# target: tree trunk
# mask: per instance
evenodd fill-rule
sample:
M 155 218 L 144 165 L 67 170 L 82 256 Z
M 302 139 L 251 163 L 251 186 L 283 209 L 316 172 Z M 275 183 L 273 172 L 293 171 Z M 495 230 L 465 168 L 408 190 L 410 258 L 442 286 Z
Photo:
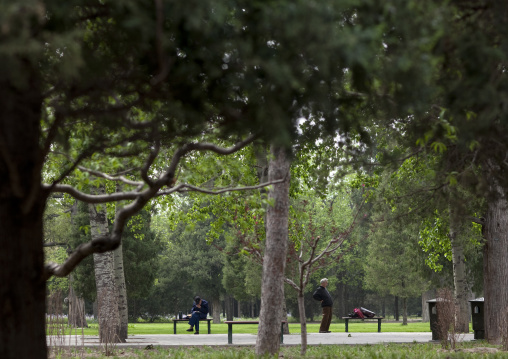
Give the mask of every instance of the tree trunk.
M 43 275 L 44 258 L 43 247 L 43 218 L 46 196 L 40 189 L 40 164 L 42 160 L 39 147 L 40 139 L 41 103 L 39 79 L 32 75 L 36 73 L 29 67 L 33 62 L 20 59 L 20 65 L 27 67 L 23 84 L 24 88 L 12 86 L 7 73 L 0 82 L 0 172 L 0 290 L 0 359 L 36 358 L 47 358 L 45 319 L 46 284 Z
M 394 317 L 396 321 L 399 321 L 399 313 L 398 296 L 395 296 L 394 299 Z
M 85 315 L 84 300 L 82 297 L 78 297 L 75 293 L 73 286 L 73 277 L 72 272 L 69 276 L 69 291 L 68 300 L 69 298 L 68 325 L 69 327 L 78 328 L 86 328 L 88 327 Z
M 99 324 L 99 337 L 101 343 L 116 343 L 120 342 L 120 323 L 118 301 L 118 293 L 115 285 L 114 264 L 114 256 L 113 252 L 108 252 L 104 253 L 93 253 L 97 295 Z M 92 240 L 108 233 L 108 227 L 106 209 L 106 205 L 97 206 L 89 204 L 91 232 Z M 105 192 L 102 186 L 98 191 Z
M 307 330 L 306 315 L 304 301 L 304 293 L 300 291 L 298 294 L 298 304 L 300 320 L 301 330 L 301 356 L 305 356 L 307 348 Z
M 275 184 L 269 195 L 269 199 L 273 200 L 274 205 L 267 208 L 266 221 L 266 239 L 262 278 L 260 321 L 256 345 L 256 354 L 261 355 L 278 353 L 280 346 L 280 322 L 282 307 L 282 303 L 284 299 L 284 276 L 288 243 L 289 184 L 289 174 L 290 162 L 284 149 L 271 146 L 272 158 L 269 165 L 269 181 L 284 179 L 284 182 Z
M 128 310 L 125 277 L 124 273 L 123 254 L 122 244 L 120 244 L 118 248 L 113 251 L 114 263 L 114 268 L 115 282 L 118 293 L 119 319 L 120 319 L 119 338 L 121 342 L 126 342 L 128 335 Z
M 43 255 L 42 216 L 43 210 L 39 204 L 25 215 L 20 209 L 23 198 L 16 198 L 5 192 L 5 179 L 0 179 L 0 197 L 0 234 L 0 262 L 1 266 L 0 275 L 0 317 L 2 322 L 0 326 L 0 358 L 5 359 L 32 358 L 46 358 L 47 354 L 45 326 L 45 314 L 46 288 L 43 276 Z
M 339 317 L 347 316 L 349 313 L 347 306 L 346 295 L 346 288 L 345 284 L 341 283 L 337 285 L 339 289 L 339 302 L 338 306 L 339 310 Z
M 402 302 L 403 320 L 402 326 L 403 324 L 404 326 L 408 324 L 407 307 L 407 298 L 405 297 L 403 297 Z
M 454 282 L 455 318 L 455 331 L 463 333 L 469 333 L 469 307 L 468 296 L 469 290 L 466 275 L 466 266 L 462 243 L 458 236 L 460 225 L 459 219 L 454 213 L 452 208 L 450 208 L 450 230 L 449 234 L 452 250 L 453 276 Z
M 221 302 L 219 297 L 215 297 L 213 298 L 212 299 L 212 305 L 213 309 L 212 314 L 213 322 L 214 324 L 218 324 L 222 321 L 220 321 L 221 307 Z
M 120 320 L 119 338 L 121 342 L 126 342 L 128 335 L 128 309 L 126 287 L 124 267 L 123 254 L 123 247 L 121 242 L 117 249 L 114 250 L 114 271 L 116 288 L 118 293 L 119 316 Z M 121 192 L 123 188 L 121 184 L 117 182 L 116 189 L 117 192 Z M 116 211 L 118 212 L 123 206 L 120 202 L 116 202 Z
M 492 185 L 493 193 L 497 192 L 497 195 L 491 194 L 488 199 L 487 212 L 485 220 L 484 233 L 485 241 L 483 261 L 484 269 L 484 301 L 485 338 L 489 343 L 496 344 L 501 343 L 502 335 L 501 327 L 502 323 L 499 313 L 503 313 L 506 308 L 508 301 L 508 263 L 507 259 L 508 253 L 508 218 L 507 214 L 508 204 L 504 191 L 498 185 Z
M 436 293 L 434 288 L 423 293 L 422 294 L 422 322 L 429 322 L 430 320 L 429 305 L 426 301 L 436 298 Z
M 226 306 L 226 317 L 228 321 L 232 321 L 234 317 L 234 300 L 232 296 L 228 294 L 225 300 Z

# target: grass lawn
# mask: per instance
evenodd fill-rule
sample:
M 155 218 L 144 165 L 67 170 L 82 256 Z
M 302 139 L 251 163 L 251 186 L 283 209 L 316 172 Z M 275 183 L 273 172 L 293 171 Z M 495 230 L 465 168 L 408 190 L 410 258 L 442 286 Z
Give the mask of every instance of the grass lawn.
M 458 344 L 456 350 L 443 350 L 439 344 L 423 343 L 362 345 L 331 345 L 309 346 L 305 357 L 300 354 L 300 346 L 281 347 L 278 357 L 286 359 L 330 359 L 334 358 L 357 359 L 397 359 L 414 358 L 431 359 L 508 358 L 508 352 L 500 351 L 500 347 L 486 344 L 482 341 L 462 343 Z M 105 356 L 104 350 L 95 348 L 76 348 L 63 350 L 56 348 L 50 351 L 49 357 L 53 359 L 79 358 L 94 359 L 118 358 L 125 359 L 184 359 L 188 358 L 199 359 L 260 359 L 255 354 L 255 347 L 204 347 L 174 348 L 166 348 L 154 347 L 150 349 L 112 349 L 111 356 Z M 261 358 L 277 359 L 277 357 L 265 356 Z
M 173 322 L 169 323 L 129 323 L 128 328 L 129 335 L 144 334 L 173 334 Z M 411 322 L 404 326 L 400 323 L 382 323 L 381 328 L 382 332 L 430 332 L 430 327 L 429 323 Z M 377 320 L 372 321 L 349 321 L 349 332 L 377 332 Z M 239 325 L 234 328 L 234 333 L 257 333 L 258 325 Z M 227 334 L 227 324 L 217 324 L 211 323 L 211 334 Z M 89 324 L 90 328 L 83 329 L 83 335 L 98 335 L 98 324 Z M 345 323 L 332 323 L 329 329 L 333 332 L 345 332 Z M 189 334 L 186 330 L 188 327 L 184 321 L 177 323 L 177 334 Z M 318 333 L 319 329 L 319 323 L 307 323 L 307 333 Z M 300 334 L 300 323 L 289 323 L 290 334 Z M 200 332 L 207 333 L 207 325 L 205 322 L 200 325 Z M 81 335 L 82 329 L 73 329 L 71 334 L 76 334 Z

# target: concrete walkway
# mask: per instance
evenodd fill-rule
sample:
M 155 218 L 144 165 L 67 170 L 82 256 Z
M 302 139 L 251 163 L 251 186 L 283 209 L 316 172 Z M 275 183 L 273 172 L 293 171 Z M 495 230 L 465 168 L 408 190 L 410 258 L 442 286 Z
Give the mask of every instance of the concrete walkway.
M 363 344 L 394 343 L 409 343 L 418 342 L 420 343 L 437 342 L 432 340 L 432 334 L 428 332 L 406 333 L 393 332 L 371 333 L 309 333 L 307 339 L 309 345 L 340 345 Z M 227 334 L 201 334 L 198 336 L 191 334 L 159 334 L 157 335 L 130 335 L 126 343 L 114 344 L 118 348 L 126 347 L 131 348 L 144 348 L 149 345 L 163 347 L 186 346 L 228 346 L 228 339 Z M 95 347 L 101 345 L 97 336 L 74 336 L 48 337 L 48 346 L 54 346 Z M 256 334 L 233 334 L 233 345 L 255 345 L 256 341 Z M 284 345 L 301 345 L 301 338 L 300 334 L 284 335 Z M 474 334 L 464 334 L 460 336 L 460 341 L 473 341 Z

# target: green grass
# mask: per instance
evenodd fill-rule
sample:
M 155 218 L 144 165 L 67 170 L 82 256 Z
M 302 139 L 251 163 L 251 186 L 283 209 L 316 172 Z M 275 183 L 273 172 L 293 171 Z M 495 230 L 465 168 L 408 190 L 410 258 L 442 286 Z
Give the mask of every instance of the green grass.
M 488 345 L 482 341 L 459 343 L 455 351 L 442 351 L 439 344 L 423 343 L 401 344 L 355 345 L 327 345 L 309 346 L 305 357 L 300 355 L 300 346 L 292 346 L 282 347 L 278 356 L 272 357 L 267 356 L 263 358 L 273 358 L 282 357 L 286 359 L 330 359 L 334 358 L 357 359 L 391 359 L 420 358 L 424 359 L 483 358 L 508 358 L 508 352 L 487 353 L 485 347 L 500 349 L 499 346 Z M 107 358 L 158 359 L 184 359 L 188 358 L 199 359 L 258 359 L 252 346 L 248 347 L 203 347 L 173 348 L 165 349 L 158 347 L 151 349 L 114 349 L 112 356 L 107 357 L 98 349 L 77 348 L 73 350 L 57 352 L 54 358 L 69 358 L 79 357 L 103 359 Z M 475 353 L 467 352 L 472 348 L 476 348 L 480 352 Z
M 169 323 L 129 323 L 128 328 L 129 335 L 134 335 L 141 334 L 145 335 L 150 334 L 173 334 L 173 322 Z M 412 322 L 405 326 L 400 323 L 382 323 L 381 328 L 382 332 L 430 332 L 430 327 L 429 323 Z M 377 321 L 350 321 L 348 326 L 350 332 L 377 332 Z M 258 325 L 237 325 L 234 329 L 234 333 L 257 333 Z M 217 324 L 211 323 L 211 334 L 227 334 L 227 324 Z M 90 328 L 83 328 L 83 335 L 98 335 L 98 324 L 90 324 Z M 345 323 L 332 323 L 329 329 L 333 332 L 345 332 Z M 184 321 L 177 323 L 177 334 L 189 334 L 186 330 L 188 327 Z M 319 330 L 319 323 L 307 323 L 307 333 L 317 333 Z M 290 334 L 299 334 L 301 329 L 299 323 L 289 323 Z M 200 332 L 207 333 L 207 324 L 203 322 L 200 326 Z M 67 334 L 76 334 L 81 335 L 82 329 L 73 329 L 71 333 L 67 332 Z

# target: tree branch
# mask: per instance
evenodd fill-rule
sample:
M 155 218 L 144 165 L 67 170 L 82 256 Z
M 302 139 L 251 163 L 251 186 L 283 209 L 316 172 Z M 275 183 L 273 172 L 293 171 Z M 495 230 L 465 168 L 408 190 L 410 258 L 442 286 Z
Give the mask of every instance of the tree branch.
M 144 181 L 150 186 L 154 185 L 153 184 L 153 181 L 149 178 L 148 173 L 149 170 L 153 163 L 157 157 L 160 149 L 160 137 L 158 131 L 153 131 L 155 132 L 155 136 L 156 138 L 154 147 L 150 152 L 150 154 L 146 160 L 141 170 L 141 176 Z
M 124 200 L 133 200 L 132 202 L 119 210 L 116 214 L 112 230 L 110 235 L 104 236 L 78 246 L 74 252 L 72 252 L 64 263 L 60 265 L 54 263 L 50 263 L 45 266 L 44 278 L 48 279 L 53 275 L 61 277 L 67 275 L 85 258 L 94 253 L 101 253 L 115 249 L 120 245 L 124 227 L 129 218 L 137 213 L 153 198 L 163 193 L 159 190 L 164 186 L 171 183 L 177 166 L 184 155 L 192 151 L 211 151 L 225 155 L 233 153 L 241 149 L 249 144 L 254 140 L 256 136 L 251 136 L 244 140 L 228 148 L 223 148 L 212 144 L 204 143 L 199 143 L 187 144 L 178 149 L 173 157 L 170 165 L 167 171 L 157 181 L 153 182 L 152 186 L 142 191 L 136 192 L 127 192 L 99 195 L 92 195 L 84 193 L 69 185 L 56 184 L 48 185 L 43 185 L 43 188 L 52 192 L 62 192 L 67 193 L 75 198 L 87 203 L 101 203 Z M 175 191 L 175 190 L 167 191 L 166 195 Z M 244 187 L 243 190 L 250 189 L 250 187 Z M 219 192 L 226 192 L 225 188 Z M 190 185 L 180 185 L 186 186 L 190 189 Z M 200 191 L 206 193 L 206 191 Z
M 77 168 L 83 172 L 86 172 L 91 174 L 97 177 L 103 178 L 111 181 L 120 182 L 130 185 L 138 187 L 142 186 L 146 183 L 139 181 L 133 181 L 128 179 L 121 175 L 109 175 L 105 173 L 98 171 L 86 168 L 82 166 L 78 166 Z M 127 171 L 123 171 L 123 173 L 127 173 L 131 170 Z
M 486 224 L 485 218 L 481 217 L 480 218 L 471 216 L 468 217 L 468 218 L 471 222 L 476 223 L 482 225 L 482 226 Z
M 234 187 L 230 187 L 217 190 L 210 190 L 191 185 L 186 183 L 180 184 L 168 190 L 162 191 L 156 195 L 159 196 L 170 194 L 176 192 L 182 193 L 187 192 L 198 192 L 206 194 L 216 195 L 228 192 L 240 191 L 253 190 L 263 188 L 275 184 L 280 183 L 285 181 L 285 178 L 280 179 L 252 186 Z

